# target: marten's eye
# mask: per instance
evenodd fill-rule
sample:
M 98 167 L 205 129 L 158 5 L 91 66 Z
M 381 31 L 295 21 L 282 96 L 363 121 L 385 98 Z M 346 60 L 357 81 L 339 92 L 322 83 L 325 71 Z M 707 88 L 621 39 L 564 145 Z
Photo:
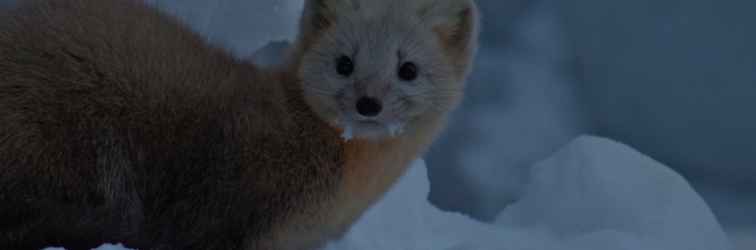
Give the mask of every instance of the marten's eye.
M 412 62 L 404 62 L 400 67 L 398 73 L 398 75 L 402 80 L 407 81 L 412 81 L 416 79 L 418 75 L 418 69 L 416 65 Z
M 343 76 L 349 76 L 353 73 L 354 69 L 354 64 L 351 58 L 345 55 L 343 55 L 336 59 L 336 67 L 337 73 Z

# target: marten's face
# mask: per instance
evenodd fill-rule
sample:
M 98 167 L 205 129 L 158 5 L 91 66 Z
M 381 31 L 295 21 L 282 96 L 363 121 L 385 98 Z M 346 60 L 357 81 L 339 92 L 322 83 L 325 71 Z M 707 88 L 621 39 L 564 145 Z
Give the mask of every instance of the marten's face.
M 347 10 L 342 6 L 343 15 L 337 15 L 312 39 L 312 43 L 303 52 L 299 74 L 307 101 L 321 117 L 344 130 L 345 137 L 378 138 L 396 135 L 426 117 L 445 114 L 456 106 L 462 96 L 464 77 L 469 66 L 466 58 L 462 58 L 446 44 L 438 27 L 424 21 L 416 11 L 402 10 L 385 6 L 376 7 L 366 2 L 358 8 Z M 382 5 L 392 5 L 383 1 Z

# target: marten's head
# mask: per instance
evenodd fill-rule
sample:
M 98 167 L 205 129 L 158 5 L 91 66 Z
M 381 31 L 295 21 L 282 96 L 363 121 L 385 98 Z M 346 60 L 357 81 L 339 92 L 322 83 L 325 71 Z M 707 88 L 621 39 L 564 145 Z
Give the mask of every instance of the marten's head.
M 306 0 L 299 35 L 294 54 L 298 61 L 297 73 L 308 103 L 320 117 L 345 131 L 345 136 L 371 139 L 391 136 L 427 118 L 444 115 L 455 107 L 463 94 L 464 82 L 476 49 L 478 33 L 478 12 L 473 0 Z

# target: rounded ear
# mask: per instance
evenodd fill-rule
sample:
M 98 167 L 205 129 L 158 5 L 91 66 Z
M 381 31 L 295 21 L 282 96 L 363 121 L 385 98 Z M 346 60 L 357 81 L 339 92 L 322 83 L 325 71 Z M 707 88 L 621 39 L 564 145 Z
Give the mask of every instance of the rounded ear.
M 360 8 L 358 0 L 304 0 L 304 6 L 299 23 L 299 31 L 295 47 L 295 50 L 301 52 L 307 49 L 307 46 L 312 45 L 314 41 L 318 36 L 332 25 L 333 25 L 338 17 L 344 15 L 344 12 Z
M 479 33 L 479 12 L 477 7 L 473 0 L 433 0 L 431 1 L 426 1 L 424 6 L 420 8 L 418 13 L 423 21 L 429 24 L 437 35 L 446 52 L 457 62 L 463 65 L 466 72 L 477 49 Z
M 300 33 L 308 33 L 321 31 L 331 25 L 336 17 L 332 10 L 331 10 L 338 0 L 306 0 L 300 21 Z

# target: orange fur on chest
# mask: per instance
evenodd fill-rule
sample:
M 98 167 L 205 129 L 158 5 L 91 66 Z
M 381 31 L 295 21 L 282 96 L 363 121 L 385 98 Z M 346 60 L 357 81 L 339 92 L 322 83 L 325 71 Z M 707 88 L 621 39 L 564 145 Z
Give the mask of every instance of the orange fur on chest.
M 345 158 L 344 175 L 342 183 L 342 189 L 350 195 L 354 202 L 359 203 L 370 203 L 388 189 L 394 181 L 402 175 L 407 166 L 413 160 L 418 156 L 421 145 L 420 143 L 411 141 L 410 138 L 393 138 L 388 140 L 377 142 L 372 142 L 361 140 L 355 140 L 346 144 L 345 151 Z
M 339 191 L 333 204 L 333 208 L 329 217 L 334 220 L 335 230 L 339 232 L 347 229 L 362 213 L 383 196 L 399 178 L 403 175 L 410 164 L 419 157 L 431 143 L 446 119 L 438 118 L 429 120 L 421 124 L 411 131 L 400 136 L 376 141 L 361 139 L 352 140 L 346 143 L 344 149 L 345 164 L 343 168 L 343 176 Z

